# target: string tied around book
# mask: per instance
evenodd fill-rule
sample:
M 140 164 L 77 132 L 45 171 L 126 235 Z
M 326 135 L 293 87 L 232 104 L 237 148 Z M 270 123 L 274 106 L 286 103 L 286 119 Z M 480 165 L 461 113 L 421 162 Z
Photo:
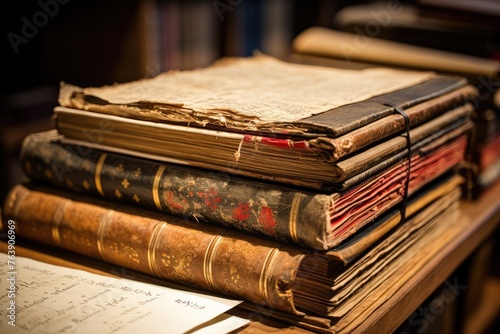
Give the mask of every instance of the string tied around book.
M 403 118 L 405 123 L 406 139 L 407 155 L 408 165 L 407 169 L 406 182 L 404 190 L 403 199 L 401 206 L 401 223 L 405 222 L 406 218 L 406 211 L 408 199 L 409 186 L 411 173 L 411 164 L 412 152 L 410 134 L 410 120 L 409 116 L 405 113 L 403 109 L 397 105 L 389 102 L 383 104 L 394 108 L 395 112 L 399 113 Z

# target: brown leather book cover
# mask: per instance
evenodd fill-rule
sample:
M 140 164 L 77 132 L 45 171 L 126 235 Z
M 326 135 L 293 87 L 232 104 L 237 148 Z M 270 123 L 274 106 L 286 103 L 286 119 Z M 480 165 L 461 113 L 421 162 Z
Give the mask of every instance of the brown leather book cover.
M 14 220 L 16 236 L 23 240 L 33 240 L 178 283 L 244 299 L 246 308 L 259 309 L 260 313 L 270 312 L 272 316 L 294 323 L 300 318 L 301 325 L 319 331 L 326 330 L 330 332 L 335 326 L 354 326 L 362 319 L 353 317 L 352 313 L 373 313 L 373 305 L 364 301 L 400 268 L 404 267 L 413 253 L 422 247 L 412 248 L 422 240 L 430 241 L 438 236 L 440 230 L 446 229 L 446 219 L 455 219 L 459 196 L 460 177 L 450 176 L 425 191 L 409 205 L 408 221 L 390 230 L 386 237 L 367 243 L 367 238 L 361 238 L 345 248 L 358 244 L 357 256 L 341 257 L 342 246 L 332 253 L 315 252 L 205 224 L 201 230 L 199 224 L 172 217 L 139 210 L 130 211 L 127 207 L 114 206 L 107 202 L 89 200 L 66 193 L 20 185 L 13 188 L 3 207 L 3 221 Z M 383 223 L 366 234 L 376 234 L 378 229 L 395 221 L 393 213 L 383 219 Z M 392 294 L 378 294 L 377 304 Z M 418 260 L 425 262 L 427 254 Z M 404 280 L 399 279 L 397 284 L 403 284 Z M 412 270 L 418 270 L 418 266 L 412 266 Z
M 319 333 L 351 333 L 361 326 L 366 319 L 398 292 L 408 279 L 415 275 L 418 275 L 418 271 L 440 251 L 440 247 L 436 247 L 437 244 L 444 245 L 453 237 L 453 233 L 447 233 L 447 229 L 455 224 L 460 219 L 457 208 L 460 191 L 450 191 L 440 200 L 427 207 L 421 215 L 416 214 L 409 225 L 403 225 L 387 238 L 387 243 L 379 243 L 372 248 L 363 257 L 356 261 L 344 272 L 338 276 L 335 282 L 340 288 L 328 303 L 324 304 L 314 294 L 313 290 L 318 294 L 324 293 L 323 288 L 330 285 L 320 281 L 316 282 L 310 277 L 302 282 L 310 287 L 311 296 L 300 296 L 296 298 L 309 307 L 315 307 L 316 312 L 326 309 L 330 310 L 329 317 L 325 318 L 310 313 L 305 316 L 294 316 L 275 310 L 259 310 L 267 315 Z M 256 306 L 244 302 L 241 307 L 253 312 L 257 311 Z M 386 251 L 387 257 L 377 257 Z M 373 267 L 369 265 L 371 261 L 378 264 Z
M 44 243 L 141 272 L 180 283 L 270 306 L 293 313 L 300 314 L 294 307 L 290 285 L 296 274 L 296 270 L 307 253 L 298 249 L 266 239 L 242 235 L 237 232 L 207 224 L 203 225 L 172 217 L 139 210 L 130 211 L 127 207 L 114 206 L 90 199 L 82 201 L 69 194 L 31 189 L 19 184 L 10 192 L 3 208 L 4 223 L 9 219 L 16 221 L 16 237 Z

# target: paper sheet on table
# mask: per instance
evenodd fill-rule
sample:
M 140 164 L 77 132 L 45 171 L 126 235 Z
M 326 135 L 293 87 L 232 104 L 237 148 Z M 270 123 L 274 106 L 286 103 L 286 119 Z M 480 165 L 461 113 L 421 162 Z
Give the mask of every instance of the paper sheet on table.
M 240 303 L 241 301 L 216 297 L 139 282 L 127 279 L 103 276 L 82 271 L 53 265 L 23 257 L 17 257 L 13 260 L 8 258 L 7 254 L 0 253 L 0 328 L 2 333 L 130 333 L 164 332 L 173 333 L 218 333 L 230 331 L 243 326 L 247 320 L 231 317 L 218 317 L 222 320 L 212 327 L 210 321 Z

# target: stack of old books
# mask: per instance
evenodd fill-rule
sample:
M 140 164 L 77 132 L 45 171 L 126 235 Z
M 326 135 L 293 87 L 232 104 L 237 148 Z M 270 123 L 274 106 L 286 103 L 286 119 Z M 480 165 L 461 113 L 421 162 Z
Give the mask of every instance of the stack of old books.
M 404 71 L 380 68 L 359 71 L 292 64 L 263 55 L 223 59 L 208 68 L 165 73 L 153 78 L 98 88 L 82 88 L 63 83 L 54 115 L 56 130 L 27 136 L 21 154 L 22 166 L 34 184 L 13 187 L 3 206 L 4 219 L 14 219 L 18 237 L 55 246 L 172 281 L 246 300 L 242 307 L 319 332 L 347 332 L 358 326 L 365 318 L 388 299 L 439 250 L 427 245 L 442 237 L 448 223 L 457 220 L 461 178 L 456 171 L 466 152 L 476 90 L 462 78 L 443 76 L 430 72 Z

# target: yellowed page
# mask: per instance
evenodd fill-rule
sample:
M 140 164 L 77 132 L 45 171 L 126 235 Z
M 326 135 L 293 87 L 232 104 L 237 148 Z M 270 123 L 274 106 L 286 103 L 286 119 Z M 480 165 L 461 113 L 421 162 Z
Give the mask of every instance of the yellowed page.
M 183 333 L 193 330 L 192 333 L 219 333 L 223 330 L 219 327 L 208 327 L 204 328 L 204 324 L 240 303 L 240 301 L 185 291 L 122 278 L 98 275 L 86 271 L 57 266 L 28 258 L 0 252 L 0 279 L 2 290 L 0 297 L 0 305 L 3 311 L 0 320 L 0 329 L 5 333 L 153 333 Z M 228 318 L 227 327 L 222 331 L 229 331 L 242 326 L 249 321 L 243 319 Z
M 71 94 L 76 91 L 99 98 L 113 104 L 126 105 L 141 101 L 168 105 L 168 109 L 195 117 L 208 117 L 223 124 L 228 120 L 249 121 L 254 123 L 293 122 L 348 104 L 365 100 L 374 96 L 409 87 L 422 82 L 434 76 L 433 72 L 402 71 L 383 68 L 366 69 L 361 71 L 320 67 L 287 63 L 265 55 L 259 55 L 252 57 L 222 59 L 211 67 L 189 71 L 180 71 L 168 72 L 149 79 L 103 87 L 83 89 L 69 85 L 62 85 L 59 103 L 63 106 L 75 107 L 70 100 Z

